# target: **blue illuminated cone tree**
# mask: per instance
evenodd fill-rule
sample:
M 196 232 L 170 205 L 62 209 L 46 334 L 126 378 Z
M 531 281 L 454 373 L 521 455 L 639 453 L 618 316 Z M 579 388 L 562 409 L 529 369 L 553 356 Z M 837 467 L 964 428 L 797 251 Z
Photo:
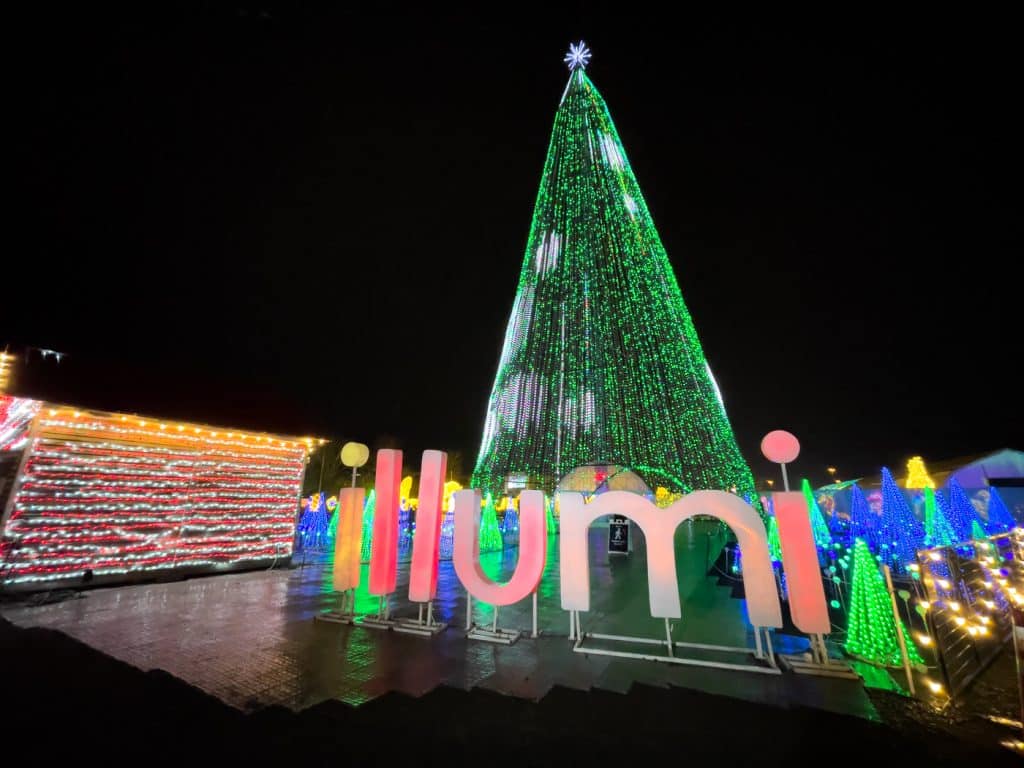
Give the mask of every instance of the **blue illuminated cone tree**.
M 328 540 L 328 531 L 330 523 L 330 517 L 327 511 L 323 492 L 313 494 L 308 508 L 301 517 L 298 525 L 298 529 L 302 537 L 303 545 L 314 548 L 326 544 Z
M 925 517 L 926 545 L 934 547 L 949 546 L 957 544 L 957 537 L 947 518 L 941 496 L 928 486 L 924 488 L 925 503 Z
M 973 522 L 981 522 L 976 510 L 959 482 L 954 478 L 948 482 L 948 514 L 949 520 L 957 536 L 957 542 L 965 542 L 973 538 Z
M 889 564 L 901 571 L 915 560 L 918 549 L 924 546 L 925 534 L 924 526 L 911 509 L 901 490 L 889 470 L 882 467 L 882 543 L 889 559 Z
M 1015 527 L 1016 523 L 1011 513 L 995 487 L 990 485 L 986 530 L 992 535 L 1008 531 Z
M 505 494 L 511 475 L 525 477 L 527 486 L 552 494 L 559 479 L 578 466 L 619 464 L 640 474 L 650 486 L 684 492 L 696 489 L 722 489 L 753 493 L 752 475 L 738 448 L 720 396 L 672 268 L 604 100 L 583 70 L 589 55 L 581 45 L 570 55 L 571 74 L 556 115 L 519 279 L 485 419 L 472 485 L 495 494 Z
M 868 545 L 871 551 L 877 553 L 881 552 L 881 518 L 873 512 L 870 505 L 859 486 L 855 482 L 851 488 L 850 517 L 849 533 L 850 537 L 850 547 L 855 539 L 863 539 Z
M 847 634 L 844 648 L 848 653 L 879 665 L 896 667 L 903 665 L 891 600 L 877 562 L 863 539 L 856 539 L 853 547 L 852 583 L 848 614 Z M 905 624 L 901 621 L 908 657 L 912 664 L 923 664 Z

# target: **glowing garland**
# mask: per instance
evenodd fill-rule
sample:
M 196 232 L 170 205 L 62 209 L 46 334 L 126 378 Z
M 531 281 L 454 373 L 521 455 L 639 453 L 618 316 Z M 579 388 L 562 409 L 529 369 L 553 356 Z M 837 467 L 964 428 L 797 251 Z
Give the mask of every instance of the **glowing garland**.
M 740 453 L 680 289 L 604 101 L 583 70 L 585 49 L 580 45 L 570 57 L 576 64 L 557 112 L 514 301 L 487 410 L 472 486 L 497 495 L 504 493 L 511 476 L 525 476 L 527 486 L 552 493 L 559 479 L 576 467 L 594 463 L 615 464 L 636 470 L 647 466 L 676 493 L 705 487 L 753 493 L 752 475 Z
M 37 401 L 0 395 L 0 451 L 13 451 L 24 447 L 28 439 L 28 431 L 42 404 Z

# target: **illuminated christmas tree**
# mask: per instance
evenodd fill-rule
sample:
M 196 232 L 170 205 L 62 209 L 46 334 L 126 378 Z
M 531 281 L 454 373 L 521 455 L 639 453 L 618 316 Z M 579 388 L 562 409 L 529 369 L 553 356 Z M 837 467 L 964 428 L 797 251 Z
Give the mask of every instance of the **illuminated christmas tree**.
M 364 503 L 363 519 L 361 537 L 361 562 L 369 562 L 371 554 L 373 523 L 375 508 L 375 490 L 371 489 Z
M 768 538 L 768 544 L 770 557 L 774 565 L 782 564 L 782 557 L 781 546 L 777 521 L 775 515 L 771 514 L 769 517 Z
M 498 523 L 496 511 L 492 496 L 489 492 L 485 498 L 484 506 L 482 512 L 480 531 L 480 552 L 500 551 L 503 547 L 503 539 Z
M 948 481 L 948 514 L 949 520 L 956 534 L 958 543 L 970 540 L 973 536 L 972 524 L 976 521 L 980 522 L 977 512 L 964 490 L 955 478 Z
M 957 541 L 957 537 L 947 518 L 942 502 L 941 495 L 937 495 L 932 488 L 926 486 L 924 490 L 925 502 L 925 517 L 926 545 L 934 547 L 954 545 Z
M 843 647 L 848 653 L 880 665 L 897 667 L 903 665 L 891 600 L 885 582 L 874 557 L 863 539 L 857 539 L 854 544 L 852 574 L 852 585 L 848 613 L 847 637 Z M 905 624 L 901 621 L 908 656 L 912 664 L 923 664 Z
M 324 494 L 319 492 L 312 495 L 309 506 L 302 516 L 297 527 L 302 539 L 303 546 L 313 548 L 319 547 L 327 543 L 327 535 L 330 519 L 326 509 Z
M 810 518 L 813 536 L 817 546 L 822 549 L 830 547 L 832 543 L 832 538 L 830 534 L 828 526 L 820 509 L 814 497 L 813 492 L 807 479 L 803 479 L 801 484 L 803 493 L 807 502 Z
M 554 497 L 548 497 L 546 504 L 546 515 L 547 533 L 550 535 L 557 533 L 558 529 L 558 525 L 556 517 L 554 515 Z
M 908 460 L 907 467 L 907 477 L 905 483 L 906 489 L 918 489 L 929 488 L 933 489 L 936 487 L 934 482 L 928 473 L 922 457 L 918 456 L 914 456 Z
M 508 504 L 504 513 L 501 523 L 501 529 L 504 534 L 518 534 L 519 526 L 518 516 L 513 506 Z
M 987 513 L 988 520 L 986 525 L 986 529 L 990 535 L 993 535 L 1011 530 L 1016 524 L 1012 515 L 994 486 L 990 486 L 989 491 L 989 499 Z
M 328 542 L 333 542 L 335 538 L 338 520 L 338 509 L 336 508 L 331 514 L 327 532 L 327 538 Z
M 454 505 L 449 505 L 443 514 L 442 519 L 439 546 L 439 555 L 440 559 L 450 560 L 453 556 L 454 548 Z
M 737 446 L 723 404 L 671 266 L 604 101 L 583 70 L 590 54 L 581 43 L 567 57 L 571 72 L 555 120 L 514 301 L 489 402 L 472 485 L 495 494 L 504 493 L 511 475 L 550 495 L 561 477 L 580 465 L 622 465 L 642 475 L 650 487 L 662 486 L 677 492 L 701 489 L 753 490 L 752 475 Z
M 877 553 L 881 552 L 881 518 L 873 512 L 870 505 L 859 486 L 855 482 L 851 487 L 850 518 L 849 528 L 850 542 L 851 547 L 854 539 L 863 539 L 868 545 L 871 551 Z
M 882 467 L 882 544 L 887 548 L 891 566 L 902 571 L 907 564 L 914 562 L 917 550 L 924 546 L 925 536 L 924 526 L 914 514 L 889 470 Z
M 971 524 L 971 539 L 977 541 L 986 541 L 987 536 L 978 519 L 974 519 Z

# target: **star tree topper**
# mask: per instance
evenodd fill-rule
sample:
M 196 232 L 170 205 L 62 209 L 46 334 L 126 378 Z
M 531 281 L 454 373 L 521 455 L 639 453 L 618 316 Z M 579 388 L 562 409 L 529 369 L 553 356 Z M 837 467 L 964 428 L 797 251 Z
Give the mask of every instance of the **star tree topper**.
M 584 68 L 587 66 L 591 57 L 591 51 L 587 48 L 585 43 L 581 40 L 576 44 L 570 44 L 569 52 L 565 56 L 563 61 L 569 65 L 570 70 L 574 70 L 578 66 Z

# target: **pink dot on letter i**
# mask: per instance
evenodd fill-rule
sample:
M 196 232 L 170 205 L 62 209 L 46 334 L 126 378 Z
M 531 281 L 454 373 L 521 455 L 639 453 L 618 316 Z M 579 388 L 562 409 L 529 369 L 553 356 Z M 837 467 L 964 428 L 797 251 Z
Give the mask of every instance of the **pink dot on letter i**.
M 800 446 L 796 436 L 784 430 L 775 430 L 765 435 L 761 443 L 761 451 L 768 460 L 780 464 L 787 464 L 793 462 L 799 454 Z

